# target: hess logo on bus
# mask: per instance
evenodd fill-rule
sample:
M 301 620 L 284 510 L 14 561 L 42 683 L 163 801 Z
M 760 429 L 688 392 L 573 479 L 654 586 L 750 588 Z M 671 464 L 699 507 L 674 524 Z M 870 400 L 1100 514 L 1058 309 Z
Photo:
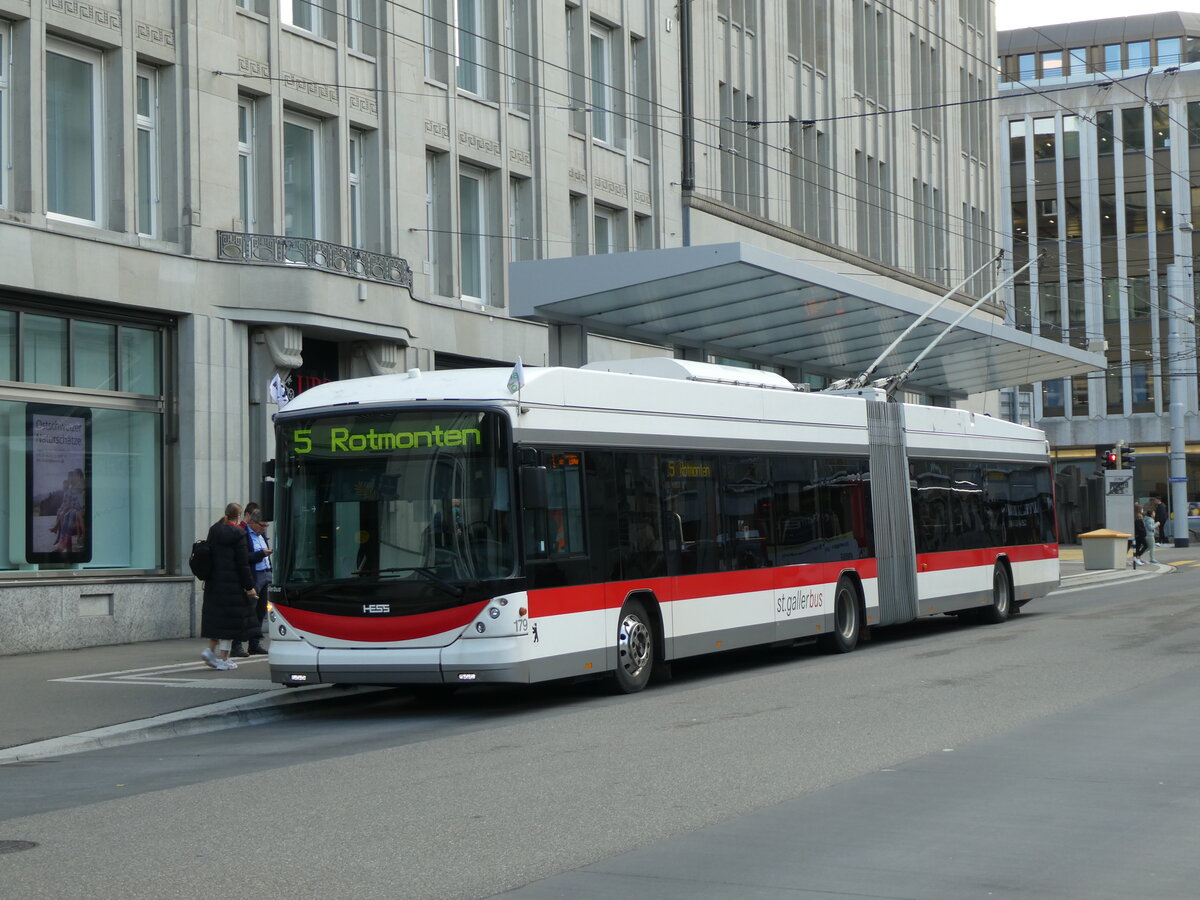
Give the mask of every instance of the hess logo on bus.
M 362 610 L 364 614 L 390 614 L 390 604 L 375 603 L 377 604 L 364 604 Z

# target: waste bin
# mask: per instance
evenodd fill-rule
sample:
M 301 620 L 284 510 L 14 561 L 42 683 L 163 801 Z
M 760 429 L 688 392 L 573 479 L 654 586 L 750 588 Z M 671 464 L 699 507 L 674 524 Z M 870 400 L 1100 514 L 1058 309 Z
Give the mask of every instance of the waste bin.
M 1078 535 L 1083 547 L 1084 570 L 1111 569 L 1125 568 L 1129 540 L 1132 535 L 1107 529 L 1101 529 Z

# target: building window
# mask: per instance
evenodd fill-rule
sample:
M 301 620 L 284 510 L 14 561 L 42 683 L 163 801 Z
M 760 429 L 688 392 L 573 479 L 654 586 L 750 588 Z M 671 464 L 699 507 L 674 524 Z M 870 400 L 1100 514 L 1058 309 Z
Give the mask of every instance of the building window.
M 428 151 L 426 155 L 426 174 L 427 274 L 430 280 L 431 293 L 449 297 L 453 290 L 451 282 L 452 269 L 451 192 L 451 179 L 449 167 L 449 153 Z
M 19 383 L 0 404 L 4 440 L 0 442 L 0 465 L 12 476 L 0 482 L 0 504 L 21 514 L 0 518 L 0 569 L 27 577 L 30 570 L 162 568 L 162 407 L 163 333 L 159 328 L 35 314 L 14 309 L 0 309 L 0 377 Z M 23 387 L 36 389 L 37 397 L 21 398 Z
M 594 235 L 594 253 L 599 254 L 610 254 L 618 251 L 617 245 L 618 213 L 614 210 L 597 204 L 594 209 L 593 219 Z
M 1119 72 L 1122 68 L 1122 44 L 1111 44 L 1104 46 L 1104 72 Z
M 1121 114 L 1122 132 L 1121 136 L 1125 152 L 1144 152 L 1146 144 L 1143 107 L 1123 108 Z
M 456 58 L 456 82 L 459 88 L 476 94 L 482 94 L 484 79 L 482 68 L 484 57 L 481 34 L 482 28 L 482 12 L 480 8 L 480 0 L 456 0 L 457 15 L 456 28 L 457 53 Z
M 239 100 L 237 112 L 238 145 L 239 205 L 239 216 L 244 230 L 251 232 L 256 230 L 254 175 L 255 168 L 254 151 L 254 102 L 245 98 Z
M 484 303 L 488 302 L 490 270 L 489 261 L 490 213 L 488 192 L 489 184 L 488 173 L 483 170 L 464 166 L 459 172 L 459 241 L 461 284 L 461 293 L 464 299 L 469 299 Z
M 1065 74 L 1064 61 L 1064 55 L 1062 51 L 1053 51 L 1041 53 L 1041 78 L 1060 77 Z
M 1128 68 L 1132 69 L 1147 68 L 1151 66 L 1150 45 L 1150 41 L 1138 41 L 1134 42 L 1130 42 L 1127 47 L 1128 59 Z
M 347 45 L 352 50 L 373 57 L 377 55 L 378 23 L 378 0 L 347 0 Z
M 52 40 L 47 43 L 46 64 L 46 193 L 48 214 L 84 224 L 99 225 L 101 218 L 101 134 L 102 122 L 100 53 L 81 47 Z
M 159 191 L 158 138 L 157 125 L 158 103 L 158 83 L 156 70 L 146 66 L 139 66 L 136 76 L 136 155 L 137 177 L 137 230 L 139 234 L 152 237 L 157 235 Z
M 322 238 L 321 220 L 320 145 L 320 124 L 314 120 L 291 116 L 284 120 L 283 148 L 284 206 L 284 232 L 286 236 Z
M 5 207 L 9 204 L 8 197 L 9 142 L 8 110 L 9 106 L 7 89 L 9 85 L 8 62 L 10 49 L 9 44 L 9 25 L 0 19 L 0 209 Z
M 534 219 L 533 182 L 531 178 L 510 177 L 509 209 L 510 260 L 532 260 L 538 257 L 538 244 L 535 233 Z
M 448 15 L 447 0 L 424 0 L 425 72 L 426 77 L 440 84 L 448 84 L 449 39 L 450 33 Z
M 1068 51 L 1069 59 L 1069 74 L 1074 75 L 1084 74 L 1088 71 L 1087 62 L 1087 48 L 1073 48 Z
M 1056 144 L 1055 121 L 1053 117 L 1033 119 L 1033 157 L 1035 161 L 1047 160 L 1054 161 L 1056 154 Z
M 363 149 L 363 134 L 353 129 L 350 133 L 348 157 L 349 228 L 349 241 L 351 247 L 363 248 L 363 219 L 361 181 Z
M 1181 38 L 1161 38 L 1156 41 L 1157 59 L 1157 66 L 1162 67 L 1178 66 L 1181 62 Z
M 1079 159 L 1080 148 L 1079 137 L 1080 117 L 1076 115 L 1064 115 L 1062 120 L 1063 128 L 1063 159 Z
M 610 29 L 593 23 L 590 40 L 591 66 L 591 116 L 593 137 L 598 140 L 608 142 L 612 140 L 611 92 L 613 81 L 613 71 L 611 47 L 612 34 Z
M 633 93 L 632 146 L 633 151 L 639 158 L 650 159 L 652 151 L 653 129 L 650 66 L 648 42 L 645 38 L 632 37 L 630 43 L 630 58 L 632 70 Z
M 1098 152 L 1099 156 L 1111 155 L 1114 151 L 1115 133 L 1114 114 L 1113 110 L 1101 110 L 1096 113 L 1094 118 L 1096 129 Z
M 567 5 L 565 13 L 566 21 L 567 45 L 566 49 L 570 100 L 570 130 L 580 134 L 586 132 L 586 111 L 588 104 L 586 97 L 586 81 L 584 73 L 585 41 L 586 28 L 583 24 L 583 15 L 580 7 Z
M 489 100 L 499 100 L 499 74 L 501 37 L 499 31 L 498 10 L 494 0 L 424 0 L 425 39 L 425 72 L 427 77 L 440 84 L 454 84 L 461 90 Z M 452 57 L 455 69 L 452 83 L 449 67 Z
M 828 142 L 825 133 L 814 123 L 802 123 L 792 117 L 789 122 L 792 227 L 826 241 L 832 240 L 832 214 L 834 206 L 830 185 L 831 171 Z
M 514 110 L 528 113 L 533 94 L 533 68 L 532 39 L 531 4 L 525 0 L 508 0 L 506 7 L 506 42 L 508 50 L 509 85 L 509 100 Z
M 269 13 L 269 0 L 236 0 L 236 7 L 247 10 L 266 17 Z
M 1023 54 L 1018 57 L 1018 80 L 1024 82 L 1030 81 L 1036 79 L 1036 55 L 1032 54 Z
M 280 12 L 282 22 L 295 28 L 309 32 L 320 37 L 327 38 L 331 37 L 328 26 L 329 18 L 326 13 L 325 4 L 330 0 L 280 0 Z
M 652 217 L 648 215 L 635 215 L 635 245 L 637 250 L 648 250 L 655 249 L 656 243 Z
M 587 197 L 584 195 L 571 193 L 569 200 L 569 209 L 571 229 L 572 255 L 588 255 Z

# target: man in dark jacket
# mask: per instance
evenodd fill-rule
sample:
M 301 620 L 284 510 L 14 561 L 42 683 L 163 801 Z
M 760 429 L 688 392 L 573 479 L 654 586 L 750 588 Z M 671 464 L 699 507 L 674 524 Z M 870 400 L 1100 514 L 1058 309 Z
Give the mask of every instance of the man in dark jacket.
M 226 507 L 224 517 L 211 527 L 207 537 L 212 559 L 211 573 L 205 582 L 202 607 L 201 634 L 211 642 L 201 655 L 208 666 L 222 671 L 236 669 L 237 664 L 228 659 L 232 642 L 244 638 L 257 624 L 256 608 L 257 596 L 249 563 L 248 547 L 245 532 L 237 526 L 243 511 L 239 504 L 231 503 Z

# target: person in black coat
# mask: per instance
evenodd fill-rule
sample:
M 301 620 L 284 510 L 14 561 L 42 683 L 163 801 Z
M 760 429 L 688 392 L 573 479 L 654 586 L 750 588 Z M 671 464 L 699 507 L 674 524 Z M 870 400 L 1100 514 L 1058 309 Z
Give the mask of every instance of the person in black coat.
M 249 563 L 248 545 L 245 532 L 237 526 L 243 511 L 239 504 L 231 503 L 226 507 L 224 517 L 210 528 L 207 538 L 211 553 L 211 572 L 204 586 L 201 623 L 201 634 L 211 642 L 201 655 L 208 666 L 220 670 L 236 669 L 237 665 L 228 658 L 233 641 L 242 639 L 258 625 L 256 610 L 257 596 Z

